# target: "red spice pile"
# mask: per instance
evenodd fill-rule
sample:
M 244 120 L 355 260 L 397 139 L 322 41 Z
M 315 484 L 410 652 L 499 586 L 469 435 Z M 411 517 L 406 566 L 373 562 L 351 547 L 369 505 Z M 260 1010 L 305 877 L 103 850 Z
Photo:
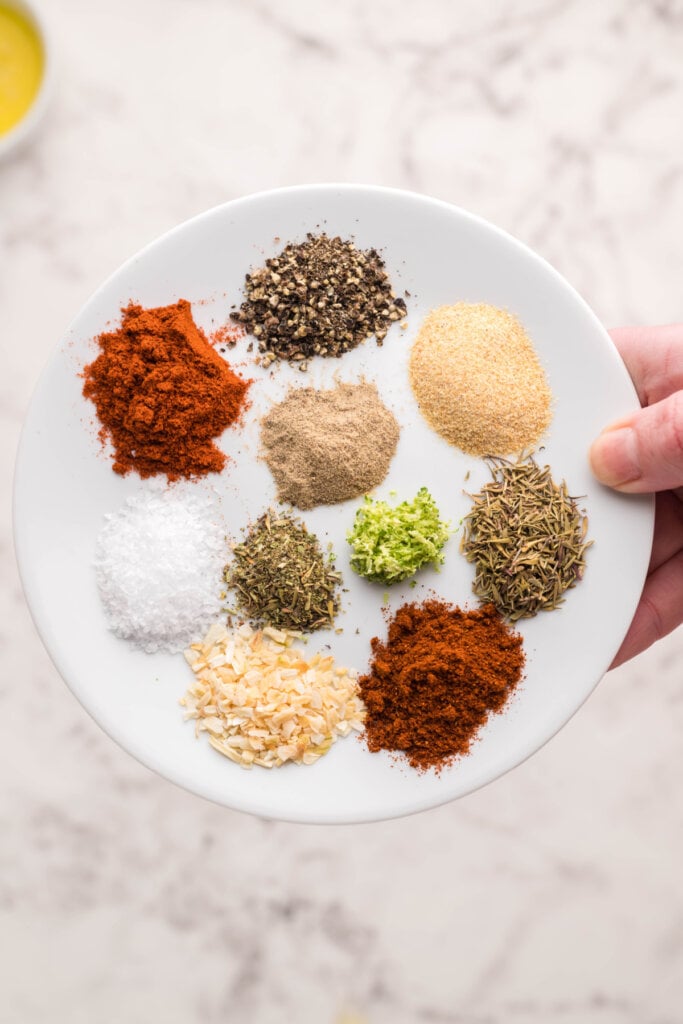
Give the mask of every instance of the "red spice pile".
M 235 422 L 244 408 L 246 393 L 250 383 L 237 376 L 211 346 L 193 320 L 189 301 L 180 300 L 173 305 L 149 309 L 132 304 L 122 310 L 122 321 L 118 330 L 98 336 L 100 355 L 84 369 L 83 394 L 94 402 L 101 425 L 100 436 L 103 441 L 110 440 L 114 449 L 113 471 L 123 475 L 133 469 L 143 478 L 162 473 L 171 481 L 220 471 L 226 463 L 226 456 L 213 441 L 224 429 Z
M 402 752 L 412 767 L 423 771 L 433 767 L 439 770 L 455 758 L 468 753 L 474 738 L 491 714 L 501 710 L 521 678 L 524 661 L 522 638 L 507 625 L 492 604 L 467 612 L 437 599 L 401 607 L 390 622 L 386 642 L 374 637 L 371 642 L 373 657 L 369 673 L 359 679 L 360 692 L 367 709 L 365 737 L 370 751 L 388 750 Z

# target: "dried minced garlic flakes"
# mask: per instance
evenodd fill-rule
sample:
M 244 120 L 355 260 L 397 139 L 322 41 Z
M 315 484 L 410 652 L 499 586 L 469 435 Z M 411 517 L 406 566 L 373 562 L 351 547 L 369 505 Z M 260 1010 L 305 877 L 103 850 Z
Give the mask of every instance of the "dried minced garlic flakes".
M 356 674 L 335 664 L 331 655 L 311 654 L 293 644 L 302 634 L 270 627 L 257 631 L 245 624 L 234 630 L 216 622 L 209 630 L 205 638 L 185 651 L 185 657 L 195 674 L 194 682 L 180 702 L 186 709 L 185 719 L 196 719 L 196 734 L 207 731 L 211 745 L 222 754 L 243 766 L 278 767 L 289 761 L 311 765 L 328 750 L 337 738 L 362 729 L 365 713 L 358 691 Z

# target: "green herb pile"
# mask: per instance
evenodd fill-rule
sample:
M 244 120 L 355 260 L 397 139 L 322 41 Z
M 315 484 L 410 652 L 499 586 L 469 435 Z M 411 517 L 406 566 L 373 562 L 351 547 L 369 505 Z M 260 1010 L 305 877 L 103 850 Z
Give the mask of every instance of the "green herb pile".
M 307 531 L 306 526 L 290 514 L 268 511 L 252 526 L 243 542 L 233 547 L 234 561 L 225 568 L 224 577 L 228 586 L 234 590 L 238 610 L 255 623 L 266 623 L 277 628 L 308 631 L 331 626 L 339 607 L 338 590 L 342 575 L 335 570 L 333 555 L 323 555 L 317 536 Z
M 440 552 L 450 535 L 449 524 L 441 520 L 437 506 L 426 487 L 422 487 L 412 501 L 404 501 L 396 506 L 367 497 L 356 513 L 353 528 L 347 533 L 347 539 L 353 550 L 351 565 L 355 572 L 375 582 L 390 584 L 409 578 L 427 563 L 441 564 L 444 559 Z
M 473 507 L 464 520 L 461 550 L 477 568 L 472 590 L 481 600 L 493 602 L 500 612 L 512 621 L 533 616 L 541 609 L 551 610 L 563 603 L 563 594 L 584 576 L 586 550 L 592 542 L 586 542 L 588 520 L 578 508 L 576 499 L 569 495 L 564 480 L 559 486 L 553 481 L 549 466 L 540 468 L 532 458 L 526 457 L 514 463 L 501 459 L 488 459 L 493 478 L 473 499 Z

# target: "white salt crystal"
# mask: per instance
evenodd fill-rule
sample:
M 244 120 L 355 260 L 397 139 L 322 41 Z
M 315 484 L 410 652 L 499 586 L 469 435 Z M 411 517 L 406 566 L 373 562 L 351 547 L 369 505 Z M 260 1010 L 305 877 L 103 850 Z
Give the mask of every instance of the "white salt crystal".
M 118 636 L 151 653 L 161 650 L 177 653 L 202 637 L 221 612 L 223 584 L 222 575 L 228 552 L 224 526 L 216 497 L 189 485 L 165 486 L 153 483 L 125 502 L 118 512 L 108 515 L 96 542 L 95 565 L 97 582 L 110 629 Z

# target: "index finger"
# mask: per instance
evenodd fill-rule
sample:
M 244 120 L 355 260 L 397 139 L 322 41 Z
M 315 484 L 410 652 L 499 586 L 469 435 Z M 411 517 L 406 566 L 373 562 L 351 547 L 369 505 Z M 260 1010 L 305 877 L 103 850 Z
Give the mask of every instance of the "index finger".
M 611 337 L 625 363 L 643 406 L 651 405 L 683 388 L 683 323 L 671 325 L 615 328 L 609 331 Z

